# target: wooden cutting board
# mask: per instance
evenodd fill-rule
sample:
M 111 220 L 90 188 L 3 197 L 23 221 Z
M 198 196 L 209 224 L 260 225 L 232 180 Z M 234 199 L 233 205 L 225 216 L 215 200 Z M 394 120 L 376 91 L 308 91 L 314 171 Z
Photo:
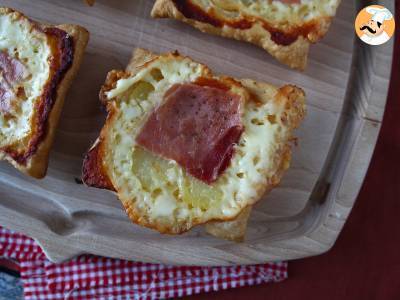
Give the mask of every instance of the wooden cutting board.
M 248 44 L 204 34 L 184 24 L 170 20 L 152 20 L 149 16 L 153 0 L 97 0 L 95 7 L 87 7 L 79 0 L 1 0 L 0 5 L 13 7 L 36 19 L 52 23 L 75 23 L 85 26 L 92 34 L 85 58 L 79 74 L 68 94 L 51 156 L 48 176 L 43 180 L 35 180 L 22 175 L 6 163 L 0 162 L 0 224 L 35 238 L 52 261 L 62 261 L 83 252 L 126 259 L 173 264 L 217 265 L 261 263 L 273 260 L 286 260 L 319 254 L 326 251 L 333 245 L 353 205 L 364 178 L 377 138 L 384 111 L 391 67 L 393 43 L 373 47 L 362 44 L 354 35 L 354 20 L 356 13 L 368 1 L 343 1 L 329 33 L 322 42 L 312 47 L 307 70 L 302 73 L 291 70 L 275 61 L 261 49 Z M 240 78 L 251 78 L 279 85 L 291 83 L 302 87 L 307 93 L 308 114 L 303 124 L 296 133 L 300 144 L 294 151 L 292 166 L 279 187 L 258 203 L 252 213 L 245 243 L 235 243 L 210 237 L 201 226 L 181 236 L 168 236 L 131 224 L 120 203 L 112 193 L 79 185 L 74 179 L 79 178 L 83 155 L 96 138 L 104 121 L 104 114 L 99 110 L 98 91 L 110 69 L 124 69 L 134 47 L 147 48 L 155 52 L 176 50 L 210 66 L 214 71 Z M 378 1 L 393 11 L 393 1 Z

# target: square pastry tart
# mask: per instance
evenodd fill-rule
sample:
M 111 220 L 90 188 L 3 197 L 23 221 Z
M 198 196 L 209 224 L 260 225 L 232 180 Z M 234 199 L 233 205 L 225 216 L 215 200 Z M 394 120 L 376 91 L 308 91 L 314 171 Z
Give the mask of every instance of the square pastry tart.
M 197 225 L 209 223 L 208 231 L 217 236 L 235 240 L 241 239 L 244 235 L 232 233 L 233 228 L 244 228 L 252 205 L 268 191 L 278 184 L 290 161 L 293 130 L 298 127 L 305 114 L 305 94 L 300 88 L 290 85 L 278 88 L 268 84 L 247 79 L 240 80 L 225 76 L 215 76 L 208 67 L 176 52 L 158 55 L 139 48 L 134 53 L 132 60 L 125 71 L 114 70 L 109 73 L 100 93 L 101 102 L 107 107 L 108 116 L 99 137 L 84 159 L 82 179 L 86 185 L 114 191 L 123 204 L 131 221 L 167 234 L 180 234 Z
M 310 44 L 319 41 L 327 32 L 341 0 L 156 0 L 151 15 L 156 18 L 171 18 L 183 21 L 205 32 L 252 43 L 263 48 L 279 61 L 295 69 L 305 70 Z
M 46 175 L 49 153 L 66 93 L 80 65 L 89 35 L 86 29 L 76 25 L 51 25 L 35 22 L 22 14 L 9 8 L 0 7 L 0 159 L 9 161 L 18 169 L 25 173 L 40 179 Z

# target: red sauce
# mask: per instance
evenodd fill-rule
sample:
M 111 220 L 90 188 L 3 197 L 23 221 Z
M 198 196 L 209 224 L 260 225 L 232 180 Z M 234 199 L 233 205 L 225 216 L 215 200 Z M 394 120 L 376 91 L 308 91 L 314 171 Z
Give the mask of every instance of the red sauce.
M 284 32 L 273 27 L 264 22 L 263 27 L 268 31 L 271 33 L 271 39 L 276 43 L 285 46 L 291 45 L 292 43 L 296 41 L 299 36 L 302 36 L 306 38 L 310 32 L 314 30 L 315 26 L 314 23 L 310 23 L 306 24 L 301 27 L 296 27 L 292 29 L 288 32 Z
M 197 20 L 197 21 L 210 24 L 216 27 L 221 27 L 223 26 L 223 22 L 205 12 L 198 6 L 194 4 L 190 1 L 184 0 L 173 0 L 177 8 L 186 18 L 191 19 Z
M 251 21 L 244 19 L 240 19 L 242 20 L 234 21 L 225 21 L 225 23 L 231 27 L 244 30 L 246 29 L 250 29 L 253 26 L 254 22 L 255 21 Z
M 242 19 L 235 21 L 221 20 L 212 12 L 205 12 L 202 8 L 188 0 L 173 0 L 177 8 L 186 18 L 209 24 L 220 28 L 226 25 L 235 28 L 244 30 L 246 29 L 250 29 L 257 20 L 253 20 Z M 271 33 L 271 39 L 277 44 L 284 46 L 288 46 L 295 42 L 300 35 L 306 37 L 314 29 L 314 25 L 310 24 L 293 28 L 288 32 L 275 28 L 263 20 L 258 20 L 263 23 L 264 28 Z M 297 3 L 297 1 L 290 1 L 287 3 Z
M 37 112 L 35 122 L 37 126 L 33 137 L 30 141 L 27 151 L 21 153 L 7 148 L 3 150 L 10 155 L 14 160 L 20 164 L 26 164 L 30 157 L 35 154 L 41 142 L 45 139 L 48 129 L 48 119 L 53 106 L 57 97 L 57 88 L 64 76 L 71 66 L 73 61 L 74 51 L 73 39 L 64 31 L 57 28 L 48 28 L 43 30 L 48 36 L 50 40 L 53 56 L 53 58 L 50 63 L 51 76 L 49 81 L 46 85 L 41 99 L 37 103 L 35 109 Z
M 284 33 L 281 31 L 274 29 L 270 28 L 272 29 L 266 29 L 270 32 L 271 36 L 271 40 L 275 42 L 277 44 L 284 46 L 288 46 L 295 42 L 297 40 L 298 36 L 298 34 L 290 34 Z M 265 24 L 263 27 L 266 28 Z

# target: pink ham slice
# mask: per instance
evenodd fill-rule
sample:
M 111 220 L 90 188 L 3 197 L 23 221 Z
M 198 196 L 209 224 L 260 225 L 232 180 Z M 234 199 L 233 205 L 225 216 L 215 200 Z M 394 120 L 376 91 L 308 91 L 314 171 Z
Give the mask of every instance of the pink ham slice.
M 229 166 L 234 150 L 234 145 L 238 142 L 243 130 L 240 115 L 241 97 L 223 89 L 213 86 L 203 86 L 191 83 L 185 84 L 175 84 L 165 94 L 163 104 L 152 112 L 136 139 L 137 143 L 146 149 L 165 158 L 174 160 L 190 174 L 208 184 L 216 181 L 221 173 Z
M 12 107 L 11 103 L 14 98 L 15 100 L 15 95 L 12 89 L 2 76 L 0 73 L 0 113 L 8 113 L 11 111 Z
M 0 51 L 0 70 L 3 75 L 4 79 L 11 85 L 12 85 L 19 82 L 24 78 L 27 76 L 27 71 L 24 65 L 18 60 L 10 56 L 5 52 L 4 51 Z
M 7 114 L 11 112 L 12 108 L 12 103 L 16 98 L 14 87 L 24 79 L 27 75 L 27 70 L 23 64 L 18 60 L 14 58 L 9 56 L 6 52 L 0 50 L 0 113 Z

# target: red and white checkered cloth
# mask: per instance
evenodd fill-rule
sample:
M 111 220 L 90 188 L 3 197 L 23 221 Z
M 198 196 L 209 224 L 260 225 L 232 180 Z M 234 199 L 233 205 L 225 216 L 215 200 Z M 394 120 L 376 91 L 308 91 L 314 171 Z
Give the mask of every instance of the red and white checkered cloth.
M 0 257 L 7 257 L 20 263 L 21 275 L 24 286 L 24 295 L 26 300 L 35 299 L 149 299 L 161 299 L 181 297 L 206 292 L 253 285 L 269 282 L 278 282 L 287 278 L 287 263 L 271 263 L 259 265 L 247 266 L 219 267 L 201 267 L 169 266 L 165 265 L 135 262 L 89 255 L 83 255 L 64 263 L 56 264 L 49 261 L 35 241 L 20 234 L 0 227 Z

